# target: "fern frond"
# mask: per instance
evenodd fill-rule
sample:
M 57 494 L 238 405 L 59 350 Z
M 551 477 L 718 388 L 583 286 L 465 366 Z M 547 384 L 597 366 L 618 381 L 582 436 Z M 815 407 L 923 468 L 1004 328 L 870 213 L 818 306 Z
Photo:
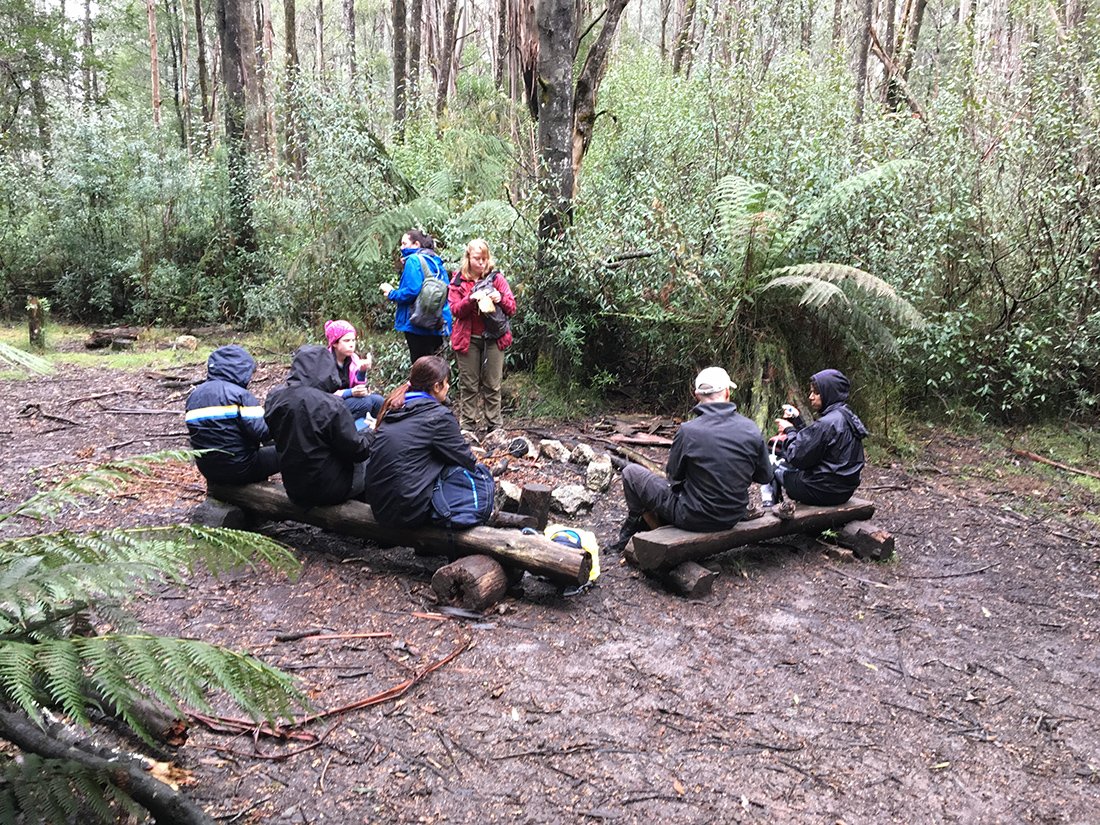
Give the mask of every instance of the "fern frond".
M 366 227 L 353 244 L 349 254 L 351 260 L 360 266 L 370 266 L 382 263 L 385 250 L 392 250 L 403 233 L 412 228 L 421 227 L 442 226 L 448 217 L 445 203 L 430 197 L 421 196 L 412 201 L 384 210 L 369 221 Z
M 810 263 L 778 268 L 765 273 L 767 280 L 762 289 L 766 290 L 782 287 L 804 288 L 804 293 L 799 303 L 817 307 L 823 306 L 842 292 L 841 288 L 831 289 L 816 286 L 824 282 L 857 289 L 880 301 L 887 311 L 899 324 L 916 328 L 923 326 L 923 318 L 917 310 L 885 281 L 862 269 L 835 263 Z M 806 290 L 813 291 L 808 297 Z
M 797 245 L 807 233 L 825 219 L 833 209 L 861 193 L 884 183 L 922 165 L 919 161 L 908 159 L 895 159 L 876 166 L 838 182 L 827 192 L 811 204 L 789 227 L 776 242 L 778 252 L 784 253 Z
M 35 754 L 24 753 L 20 760 L 12 760 L 4 764 L 0 792 L 0 823 L 23 822 L 27 812 L 34 812 L 36 822 L 76 822 L 81 813 L 90 814 L 94 821 L 109 825 L 120 821 L 120 811 L 128 812 L 137 820 L 140 809 L 113 785 L 107 773 L 82 766 L 70 761 L 43 758 Z
M 466 239 L 480 236 L 494 238 L 510 233 L 516 225 L 522 221 L 522 216 L 510 203 L 496 198 L 477 202 L 453 219 L 448 228 L 454 237 Z
M 422 190 L 422 196 L 443 203 L 449 201 L 457 192 L 459 183 L 448 169 L 439 169 L 430 176 Z M 405 226 L 405 230 L 412 227 Z
M 32 353 L 27 352 L 4 342 L 0 342 L 0 362 L 20 372 L 27 373 L 34 373 L 40 375 L 46 375 L 52 373 L 54 369 L 53 365 L 46 359 Z
M 751 246 L 756 245 L 766 253 L 771 245 L 773 237 L 787 217 L 788 203 L 785 197 L 771 188 L 735 175 L 729 175 L 719 180 L 715 190 L 715 200 L 721 233 L 729 247 L 739 255 L 749 255 Z
M 30 497 L 9 511 L 0 513 L 0 523 L 16 516 L 38 519 L 48 519 L 60 513 L 64 506 L 74 504 L 83 496 L 100 496 L 117 490 L 119 484 L 134 476 L 151 475 L 158 465 L 170 462 L 191 462 L 196 452 L 189 450 L 166 450 L 111 462 L 57 484 Z

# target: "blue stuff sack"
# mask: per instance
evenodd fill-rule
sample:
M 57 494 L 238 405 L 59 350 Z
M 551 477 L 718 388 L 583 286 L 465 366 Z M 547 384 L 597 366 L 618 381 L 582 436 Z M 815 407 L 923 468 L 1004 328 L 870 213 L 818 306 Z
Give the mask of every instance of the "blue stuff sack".
M 472 471 L 459 466 L 445 467 L 435 485 L 432 495 L 432 520 L 437 524 L 452 528 L 466 528 L 483 524 L 488 521 L 493 511 L 495 492 L 495 483 L 489 468 L 478 463 Z

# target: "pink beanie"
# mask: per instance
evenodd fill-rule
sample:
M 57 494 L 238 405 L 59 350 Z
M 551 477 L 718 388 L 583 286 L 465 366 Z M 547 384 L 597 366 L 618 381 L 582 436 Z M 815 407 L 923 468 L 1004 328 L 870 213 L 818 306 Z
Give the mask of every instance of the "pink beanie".
M 338 340 L 349 333 L 355 334 L 356 330 L 347 320 L 330 320 L 325 323 L 324 328 L 330 350 Z

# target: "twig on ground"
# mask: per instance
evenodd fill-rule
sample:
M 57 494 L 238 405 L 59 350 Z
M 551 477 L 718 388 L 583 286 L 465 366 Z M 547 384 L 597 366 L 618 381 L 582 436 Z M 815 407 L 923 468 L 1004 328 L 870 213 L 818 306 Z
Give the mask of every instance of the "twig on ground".
M 1027 458 L 1033 461 L 1049 465 L 1062 470 L 1095 479 L 1100 481 L 1100 474 L 1070 466 L 1066 464 L 1049 459 L 1035 453 L 1029 451 L 1017 449 L 1012 449 L 1013 453 L 1021 457 Z
M 891 585 L 853 575 L 830 565 L 824 565 L 825 569 L 847 578 L 876 587 L 884 589 L 895 589 Z
M 978 574 L 997 566 L 996 562 L 991 564 L 971 570 L 954 573 L 931 575 L 923 575 L 897 574 L 901 578 L 920 580 L 931 580 L 961 577 Z
M 188 433 L 184 432 L 180 433 L 170 433 L 150 435 L 140 437 L 117 443 L 104 446 L 99 448 L 101 450 L 113 450 L 142 441 L 188 437 Z

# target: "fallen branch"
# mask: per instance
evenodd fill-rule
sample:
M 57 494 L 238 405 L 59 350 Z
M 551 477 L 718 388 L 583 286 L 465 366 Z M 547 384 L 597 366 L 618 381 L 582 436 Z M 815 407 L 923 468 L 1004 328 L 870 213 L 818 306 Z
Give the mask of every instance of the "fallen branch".
M 1013 454 L 1069 472 L 1100 480 L 1100 474 L 1070 466 L 1044 457 L 1035 453 L 1029 451 L 1017 449 L 1012 449 Z
M 610 445 L 613 451 L 663 477 L 665 476 L 664 468 L 642 454 L 638 451 L 619 443 L 615 442 L 608 438 L 600 439 Z

